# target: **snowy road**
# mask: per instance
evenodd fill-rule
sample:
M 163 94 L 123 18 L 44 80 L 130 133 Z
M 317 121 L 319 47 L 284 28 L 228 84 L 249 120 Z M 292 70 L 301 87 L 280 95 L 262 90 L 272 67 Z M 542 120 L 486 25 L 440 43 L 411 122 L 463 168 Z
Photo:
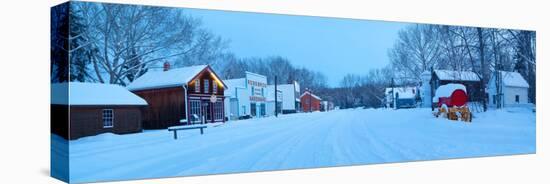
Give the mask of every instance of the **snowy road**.
M 70 154 L 71 182 L 81 182 L 103 180 L 113 180 L 242 172 L 319 167 L 440 159 L 531 153 L 535 153 L 535 114 L 527 110 L 502 111 L 491 111 L 481 114 L 470 124 L 434 118 L 427 109 L 387 110 L 355 109 L 351 110 L 285 115 L 278 118 L 271 117 L 259 119 L 229 122 L 220 126 L 207 128 L 204 135 L 200 135 L 199 130 L 179 131 L 179 140 L 173 140 L 171 133 L 165 130 L 147 131 L 138 134 L 122 135 L 105 134 L 83 138 L 70 142 Z

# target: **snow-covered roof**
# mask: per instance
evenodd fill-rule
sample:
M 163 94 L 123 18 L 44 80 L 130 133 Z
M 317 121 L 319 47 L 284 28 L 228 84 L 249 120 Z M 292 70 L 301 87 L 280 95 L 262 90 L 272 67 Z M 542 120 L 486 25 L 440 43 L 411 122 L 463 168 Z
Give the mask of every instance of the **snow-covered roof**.
M 415 98 L 415 97 L 418 92 L 419 91 L 415 88 L 417 87 L 394 87 L 394 92 L 393 94 L 395 99 L 395 97 L 398 93 L 399 95 L 399 99 L 404 99 Z M 385 90 L 385 94 L 391 96 L 390 94 L 392 89 L 393 88 L 386 88 Z
M 323 100 L 321 98 L 313 94 L 308 91 L 306 91 L 299 97 L 301 98 L 307 94 L 311 94 L 311 96 L 319 100 Z
M 442 85 L 440 86 L 436 89 L 435 94 L 432 100 L 434 102 L 438 102 L 440 97 L 450 97 L 454 91 L 459 89 L 465 91 L 463 92 L 467 93 L 466 87 L 464 85 L 455 83 L 448 83 L 450 84 Z
M 246 81 L 245 78 L 239 78 L 235 79 L 231 79 L 223 80 L 223 83 L 226 84 L 227 88 L 225 91 L 225 94 L 226 96 L 235 97 L 235 88 L 245 88 L 246 84 L 245 85 Z
M 132 90 L 139 90 L 160 88 L 180 86 L 186 84 L 192 80 L 195 76 L 208 67 L 208 65 L 195 65 L 197 66 L 192 66 L 180 68 L 176 68 L 165 71 L 150 71 L 138 78 L 127 86 L 127 89 Z
M 515 87 L 522 87 L 529 88 L 529 85 L 525 79 L 520 74 L 516 72 L 512 72 L 500 71 L 502 77 L 502 81 L 504 85 L 504 86 Z
M 463 71 L 443 70 L 434 70 L 435 74 L 437 75 L 440 80 L 448 80 L 467 81 L 480 81 L 480 79 L 476 73 L 469 71 Z
M 118 85 L 113 84 L 91 83 L 71 82 L 69 83 L 55 83 L 51 85 L 51 104 L 70 105 L 147 105 L 147 102 L 143 99 L 129 91 L 123 87 Z

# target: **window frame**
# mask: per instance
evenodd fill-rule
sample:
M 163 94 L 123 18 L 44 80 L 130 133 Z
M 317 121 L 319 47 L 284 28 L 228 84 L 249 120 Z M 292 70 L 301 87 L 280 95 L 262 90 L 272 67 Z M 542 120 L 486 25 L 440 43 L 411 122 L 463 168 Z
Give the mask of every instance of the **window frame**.
M 200 79 L 195 79 L 195 93 L 200 93 L 201 86 L 200 83 Z
M 209 86 L 210 80 L 208 79 L 203 79 L 204 86 L 203 84 L 204 88 L 203 86 L 204 90 L 204 93 L 209 93 Z
M 113 128 L 114 126 L 114 110 L 112 109 L 102 109 L 102 120 L 103 128 Z M 106 125 L 106 120 L 109 119 L 110 119 L 110 124 L 111 125 Z M 109 117 L 106 118 L 106 112 L 109 112 L 110 112 L 110 118 Z M 109 113 L 107 113 L 108 115 Z
M 213 94 L 217 94 L 218 92 L 218 86 L 215 82 L 215 80 L 212 84 L 212 92 Z

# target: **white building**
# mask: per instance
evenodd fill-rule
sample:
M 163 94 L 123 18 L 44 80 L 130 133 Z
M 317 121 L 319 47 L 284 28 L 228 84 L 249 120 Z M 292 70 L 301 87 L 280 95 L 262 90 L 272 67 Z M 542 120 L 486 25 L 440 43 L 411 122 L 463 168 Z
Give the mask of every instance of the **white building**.
M 417 102 L 416 100 L 418 95 L 418 91 L 417 87 L 396 87 L 392 88 L 386 88 L 385 90 L 385 94 L 386 108 L 407 108 L 416 107 Z
M 244 117 L 261 117 L 266 116 L 266 112 L 267 80 L 266 76 L 250 72 L 246 72 L 245 78 L 232 79 L 224 80 L 223 81 L 228 87 L 225 93 L 229 100 L 225 102 L 229 102 L 229 108 L 226 108 L 226 114 L 229 119 L 236 119 Z
M 267 95 L 266 99 L 267 109 L 266 115 L 270 116 L 275 115 L 275 110 L 276 106 L 277 108 L 278 114 L 282 114 L 282 110 L 283 94 L 281 90 L 279 88 L 279 84 L 277 87 L 277 93 L 275 93 L 275 86 L 273 85 L 268 85 L 267 90 Z M 275 95 L 277 95 L 276 98 L 275 100 Z M 277 102 L 274 101 L 276 100 Z
M 291 84 L 284 84 L 276 86 L 280 89 L 283 95 L 282 102 L 282 111 L 284 114 L 291 113 L 295 113 L 299 111 L 300 111 L 300 88 L 299 84 L 296 81 Z
M 517 72 L 513 72 L 499 71 L 498 73 L 494 72 L 489 81 L 487 90 L 489 95 L 489 107 L 496 107 L 499 103 L 503 105 L 502 107 L 519 106 L 528 104 L 528 95 L 529 85 L 527 81 Z M 500 84 L 501 90 L 497 90 L 497 84 Z

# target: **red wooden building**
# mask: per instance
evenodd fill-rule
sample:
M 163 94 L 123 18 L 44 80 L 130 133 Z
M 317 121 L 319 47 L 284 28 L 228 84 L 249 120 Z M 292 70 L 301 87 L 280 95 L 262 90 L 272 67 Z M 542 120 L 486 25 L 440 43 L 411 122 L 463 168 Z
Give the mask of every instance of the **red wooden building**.
M 321 101 L 322 99 L 314 94 L 307 90 L 300 96 L 300 100 L 302 109 L 303 112 L 307 112 L 320 111 L 321 109 Z
M 202 65 L 171 69 L 169 64 L 165 62 L 164 71 L 148 72 L 131 83 L 126 87 L 131 91 L 146 100 L 149 105 L 144 111 L 143 118 L 143 127 L 147 129 L 162 129 L 171 126 L 184 124 L 186 122 L 194 121 L 194 115 L 203 119 L 206 123 L 221 122 L 225 122 L 224 107 L 224 91 L 227 87 L 209 65 Z

